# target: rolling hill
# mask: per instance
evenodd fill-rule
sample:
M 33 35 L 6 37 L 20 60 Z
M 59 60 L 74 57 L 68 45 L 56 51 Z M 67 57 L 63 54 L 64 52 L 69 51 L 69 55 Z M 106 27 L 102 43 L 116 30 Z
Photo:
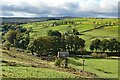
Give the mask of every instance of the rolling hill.
M 115 38 L 117 39 L 118 35 L 118 32 L 117 19 L 113 18 L 97 19 L 99 18 L 70 18 L 68 19 L 66 18 L 62 20 L 54 20 L 39 22 L 31 22 L 26 24 L 22 24 L 22 26 L 29 29 L 30 28 L 32 28 L 33 31 L 29 34 L 31 34 L 31 38 L 41 36 L 45 36 L 47 35 L 47 31 L 50 30 L 57 30 L 61 32 L 63 35 L 65 32 L 69 32 L 73 29 L 79 30 L 77 31 L 82 35 L 77 35 L 82 38 L 86 41 L 86 48 L 89 52 L 89 46 L 92 40 L 96 39 L 97 38 L 102 39 L 100 40 L 104 39 L 108 39 Z M 65 24 L 61 25 L 51 26 L 52 23 L 57 22 L 64 22 L 66 21 L 72 21 L 76 23 L 74 24 Z M 116 23 L 116 25 L 108 25 L 103 27 L 97 28 L 94 27 L 98 26 L 102 26 L 103 24 L 107 23 L 106 24 L 112 23 Z M 99 25 L 96 25 L 97 24 Z

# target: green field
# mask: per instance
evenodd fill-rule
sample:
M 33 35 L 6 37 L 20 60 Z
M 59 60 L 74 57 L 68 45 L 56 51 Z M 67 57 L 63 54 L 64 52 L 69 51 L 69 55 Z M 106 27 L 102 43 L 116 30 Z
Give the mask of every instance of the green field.
M 3 52 L 2 59 L 2 68 L 3 74 L 2 72 L 3 78 L 7 77 L 8 78 L 28 78 L 26 77 L 33 78 L 73 78 L 77 76 L 79 76 L 77 75 L 71 72 L 67 72 L 63 70 L 59 70 L 59 67 L 58 69 L 54 66 L 54 62 L 46 61 L 41 60 L 39 57 L 33 56 L 29 53 L 23 52 L 22 53 L 14 50 L 9 51 L 5 50 L 1 52 Z M 85 71 L 90 72 L 95 74 L 101 78 L 117 78 L 118 76 L 118 60 L 106 59 L 85 59 Z M 68 66 L 69 67 L 76 69 L 80 69 L 81 70 L 83 69 L 82 62 L 82 58 L 73 57 L 69 57 Z M 80 74 L 81 77 L 85 77 L 83 76 L 81 76 Z
M 75 78 L 75 76 L 76 75 L 72 74 L 66 72 L 58 71 L 50 69 L 45 68 L 41 68 L 27 67 L 18 67 L 4 66 L 2 69 L 3 73 L 3 77 L 12 78 Z
M 112 22 L 113 23 L 117 23 L 117 19 L 113 18 L 114 19 L 110 18 L 103 19 L 87 18 L 68 18 L 70 19 L 58 20 L 57 21 L 55 20 L 40 22 L 33 22 L 21 25 L 24 26 L 22 27 L 28 28 L 32 27 L 33 31 L 29 34 L 31 34 L 31 38 L 41 36 L 45 36 L 47 35 L 47 31 L 50 30 L 57 30 L 61 32 L 62 34 L 67 31 L 71 31 L 73 28 L 77 29 L 80 34 L 84 34 L 83 35 L 79 35 L 79 37 L 83 38 L 86 42 L 86 48 L 89 52 L 89 46 L 92 40 L 96 39 L 97 38 L 102 39 L 106 39 L 117 38 L 118 36 L 118 28 L 117 24 L 116 26 L 105 26 L 104 28 L 96 29 L 93 28 L 95 27 L 95 24 L 93 22 L 99 23 L 99 25 L 100 25 L 107 22 L 108 23 Z M 52 24 L 54 22 L 63 22 L 66 21 L 73 21 L 77 24 L 75 25 L 69 24 L 65 25 L 51 26 L 49 25 Z M 90 29 L 94 29 L 93 31 Z M 86 31 L 89 30 L 91 30 L 91 31 Z M 70 26 L 72 27 L 69 27 Z
M 105 78 L 118 78 L 118 60 L 114 60 L 102 59 L 85 59 L 85 67 L 84 67 L 86 72 L 87 71 L 97 74 L 98 75 L 100 76 L 98 77 Z M 82 59 L 80 58 L 75 59 L 77 58 L 68 58 L 72 61 L 76 61 L 73 63 L 77 62 L 75 63 L 82 63 Z M 82 69 L 83 67 L 84 66 L 79 66 L 79 64 L 75 65 L 73 64 L 68 65 L 75 68 Z
M 70 73 L 57 70 L 53 69 L 51 69 L 55 66 L 50 64 L 52 63 L 50 63 L 46 61 L 41 60 L 39 57 L 35 57 L 30 54 L 23 52 L 25 53 L 21 53 L 16 51 L 5 51 L 4 49 L 3 53 L 2 58 L 3 56 L 2 61 L 3 61 L 2 64 L 2 72 L 3 78 L 29 78 L 27 77 L 32 78 L 74 78 L 76 75 Z

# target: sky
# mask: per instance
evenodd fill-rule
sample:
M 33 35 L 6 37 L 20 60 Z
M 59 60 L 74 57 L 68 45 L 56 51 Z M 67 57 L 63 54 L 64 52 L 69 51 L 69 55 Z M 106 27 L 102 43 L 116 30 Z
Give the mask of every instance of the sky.
M 118 4 L 119 0 L 1 0 L 0 3 L 1 7 L 0 12 L 0 17 L 67 17 L 65 16 L 74 17 L 105 17 L 110 18 L 119 16 L 118 15 Z

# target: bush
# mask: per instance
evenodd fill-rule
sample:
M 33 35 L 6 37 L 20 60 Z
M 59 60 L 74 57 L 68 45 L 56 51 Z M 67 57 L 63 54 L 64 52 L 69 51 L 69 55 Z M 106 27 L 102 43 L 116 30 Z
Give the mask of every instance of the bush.
M 55 61 L 56 56 L 48 55 L 48 61 Z
M 102 58 L 102 54 L 100 52 L 97 56 L 97 58 Z
M 97 53 L 92 53 L 91 55 L 92 57 L 97 58 Z
M 56 66 L 60 67 L 61 63 L 62 63 L 63 59 L 59 58 L 55 61 L 55 66 Z
M 10 50 L 11 45 L 10 42 L 6 41 L 4 44 L 4 46 L 8 49 L 6 50 Z
M 95 58 L 106 58 L 108 55 L 105 53 L 101 53 L 103 54 L 99 53 L 98 54 L 96 53 L 92 53 L 91 56 Z
M 106 58 L 108 55 L 105 53 L 103 53 L 102 56 L 102 58 Z

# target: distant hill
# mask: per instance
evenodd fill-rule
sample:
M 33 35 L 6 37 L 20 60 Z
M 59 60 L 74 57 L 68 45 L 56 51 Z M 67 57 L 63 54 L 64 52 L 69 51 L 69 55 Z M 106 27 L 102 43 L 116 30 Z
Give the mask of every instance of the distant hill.
M 31 22 L 29 21 L 36 22 L 44 21 L 51 20 L 58 20 L 63 19 L 68 17 L 2 17 L 1 16 L 2 22 L 7 23 L 20 22 Z M 69 16 L 69 18 L 70 18 L 70 17 Z

